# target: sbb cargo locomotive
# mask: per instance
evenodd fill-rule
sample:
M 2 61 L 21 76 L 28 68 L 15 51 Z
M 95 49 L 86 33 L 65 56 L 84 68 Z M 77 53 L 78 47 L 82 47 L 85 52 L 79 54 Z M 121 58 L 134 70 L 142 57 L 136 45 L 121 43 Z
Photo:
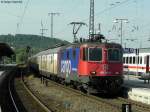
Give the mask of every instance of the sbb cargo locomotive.
M 36 63 L 39 66 L 36 66 L 39 70 L 40 74 L 44 77 L 47 77 L 51 79 L 56 80 L 62 83 L 72 84 L 74 87 L 81 88 L 91 93 L 92 92 L 97 92 L 116 93 L 120 88 L 123 82 L 123 78 L 122 75 L 123 71 L 122 54 L 122 49 L 121 45 L 114 43 L 108 43 L 91 42 L 87 42 L 83 43 L 76 43 L 64 46 L 62 46 L 55 48 L 49 49 L 39 53 L 31 58 L 30 60 L 32 64 L 31 68 L 35 68 Z

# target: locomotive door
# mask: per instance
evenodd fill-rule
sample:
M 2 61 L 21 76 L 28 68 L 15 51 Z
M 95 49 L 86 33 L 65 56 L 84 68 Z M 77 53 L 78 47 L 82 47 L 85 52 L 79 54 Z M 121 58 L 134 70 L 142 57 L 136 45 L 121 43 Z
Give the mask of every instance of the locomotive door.
M 148 54 L 146 57 L 146 73 L 150 72 L 149 71 L 149 58 L 150 56 Z

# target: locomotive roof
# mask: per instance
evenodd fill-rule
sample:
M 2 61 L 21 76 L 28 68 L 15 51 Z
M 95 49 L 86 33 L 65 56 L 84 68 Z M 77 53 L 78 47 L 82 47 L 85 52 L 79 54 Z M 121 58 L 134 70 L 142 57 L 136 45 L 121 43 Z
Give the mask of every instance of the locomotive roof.
M 83 43 L 72 43 L 64 46 L 60 46 L 55 48 L 51 48 L 44 51 L 40 52 L 34 56 L 46 55 L 53 52 L 54 53 L 58 52 L 59 50 L 63 50 L 69 48 L 75 47 L 88 46 L 86 47 L 91 46 L 99 46 L 103 47 L 110 46 L 119 46 L 121 49 L 121 45 L 116 43 L 107 43 L 93 42 L 87 42 Z
M 99 46 L 103 47 L 110 46 L 117 46 L 121 47 L 121 45 L 116 43 L 107 43 L 93 42 L 88 42 L 84 43 L 75 43 L 69 44 L 65 46 L 62 47 L 62 49 L 66 48 L 75 47 L 88 46 L 86 47 L 91 46 Z

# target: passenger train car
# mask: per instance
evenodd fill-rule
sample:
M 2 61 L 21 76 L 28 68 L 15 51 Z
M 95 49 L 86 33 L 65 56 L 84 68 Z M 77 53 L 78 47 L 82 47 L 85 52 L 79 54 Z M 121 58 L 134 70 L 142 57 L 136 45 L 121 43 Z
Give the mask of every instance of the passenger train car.
M 50 49 L 41 52 L 34 56 L 30 58 L 31 67 L 34 68 L 38 68 L 41 75 L 57 81 L 61 83 L 64 83 L 71 84 L 78 88 L 82 88 L 88 92 L 93 93 L 97 92 L 101 92 L 113 94 L 118 92 L 123 82 L 123 74 L 122 49 L 121 45 L 114 43 L 108 43 L 90 42 L 87 42 L 83 43 L 75 43 L 68 45 Z
M 135 53 L 131 53 L 129 54 L 124 54 L 123 56 L 124 68 L 124 72 L 127 73 L 133 74 L 137 74 L 144 77 L 144 76 L 148 75 L 148 74 L 150 70 L 150 53 L 139 53 L 137 56 Z

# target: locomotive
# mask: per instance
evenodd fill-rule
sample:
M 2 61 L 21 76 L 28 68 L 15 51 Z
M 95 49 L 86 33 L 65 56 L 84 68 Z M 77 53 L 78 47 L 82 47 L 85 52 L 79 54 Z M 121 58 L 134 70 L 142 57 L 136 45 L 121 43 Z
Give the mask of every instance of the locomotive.
M 67 45 L 63 46 L 59 46 L 55 48 L 48 49 L 39 53 L 35 55 L 30 58 L 30 67 L 33 69 L 38 69 L 42 77 L 46 77 L 61 83 L 70 84 L 74 86 L 75 88 L 79 88 L 84 90 L 89 93 L 99 93 L 104 92 L 102 93 L 116 94 L 120 89 L 123 82 L 123 71 L 122 52 L 122 48 L 120 44 L 114 43 L 108 43 L 106 42 L 102 43 L 93 41 L 87 42 L 74 43 Z

